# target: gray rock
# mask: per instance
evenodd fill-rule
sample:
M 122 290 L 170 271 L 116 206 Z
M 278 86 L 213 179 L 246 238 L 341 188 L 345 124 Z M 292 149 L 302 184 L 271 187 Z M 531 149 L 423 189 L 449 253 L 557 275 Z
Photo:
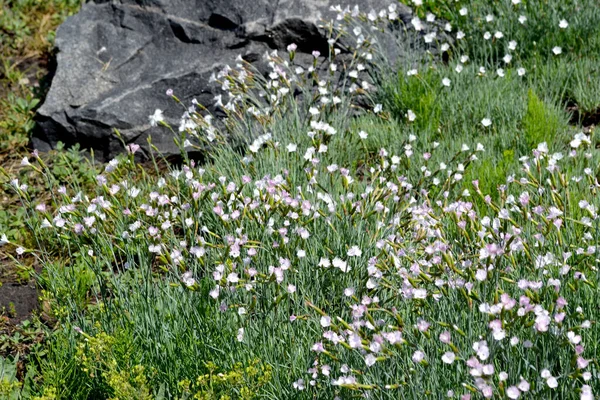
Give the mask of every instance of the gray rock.
M 37 126 L 32 139 L 34 147 L 42 151 L 52 149 L 61 141 L 68 146 L 79 143 L 83 149 L 93 149 L 96 159 L 107 160 L 124 150 L 124 144 L 136 143 L 147 151 L 147 136 L 152 135 L 152 142 L 165 155 L 180 153 L 173 142 L 173 134 L 163 127 L 150 127 L 148 116 L 160 108 L 168 120 L 176 125 L 184 109 L 165 94 L 170 88 L 186 105 L 194 99 L 211 109 L 219 89 L 208 81 L 212 73 L 227 64 L 233 64 L 239 54 L 249 61 L 258 60 L 265 51 L 271 49 L 285 49 L 290 43 L 297 43 L 299 51 L 309 53 L 314 50 L 327 51 L 326 36 L 316 27 L 321 20 L 333 18 L 330 5 L 352 6 L 356 0 L 125 0 L 116 1 L 95 0 L 84 5 L 79 13 L 68 19 L 58 30 L 56 38 L 57 70 L 46 99 L 36 116 Z M 361 9 L 385 9 L 391 0 L 361 0 Z M 410 21 L 410 9 L 398 4 L 398 12 L 403 20 Z M 121 132 L 122 140 L 114 133 L 115 127 Z

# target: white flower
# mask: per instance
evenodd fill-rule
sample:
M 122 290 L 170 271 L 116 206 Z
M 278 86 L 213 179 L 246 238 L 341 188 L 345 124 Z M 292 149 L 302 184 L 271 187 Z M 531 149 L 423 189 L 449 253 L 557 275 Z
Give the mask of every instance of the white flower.
M 551 373 L 550 372 L 548 369 L 543 369 L 541 372 L 541 377 L 545 379 L 547 379 L 551 377 Z
M 518 399 L 520 396 L 520 391 L 517 387 L 513 386 L 507 388 L 506 393 L 508 398 L 513 399 Z
M 462 16 L 466 16 L 468 12 L 467 8 L 464 7 L 459 10 L 459 14 Z
M 322 316 L 320 320 L 320 322 L 321 326 L 325 328 L 325 327 L 329 327 L 331 324 L 331 317 L 327 316 Z
M 348 250 L 347 255 L 349 256 L 360 257 L 362 254 L 362 250 L 357 246 L 353 246 Z
M 237 337 L 236 337 L 238 342 L 242 342 L 244 338 L 244 328 L 242 327 L 243 328 L 239 328 L 237 333 Z
M 525 75 L 526 71 L 523 67 L 517 69 L 517 73 L 520 77 L 521 76 Z
M 321 258 L 319 262 L 318 266 L 325 268 L 329 268 L 331 265 L 331 263 L 329 259 L 325 258 Z
M 221 287 L 217 286 L 209 292 L 209 296 L 214 299 L 217 299 L 219 296 L 220 288 Z
M 416 117 L 416 115 L 413 111 L 409 109 L 407 112 L 407 115 L 408 119 L 410 122 L 415 121 Z
M 563 19 L 559 22 L 559 26 L 561 29 L 565 29 L 567 28 L 569 24 L 568 23 L 565 19 Z
M 482 268 L 483 269 L 478 269 L 476 272 L 476 279 L 479 281 L 485 281 L 487 277 L 487 272 L 486 270 Z
M 488 127 L 492 125 L 492 122 L 490 118 L 486 118 L 482 119 L 481 123 L 484 127 Z
M 293 385 L 294 389 L 300 390 L 301 391 L 305 389 L 305 383 L 303 379 L 300 379 L 296 381 L 292 383 L 294 384 Z
M 291 153 L 296 152 L 297 148 L 297 145 L 293 143 L 291 143 L 286 146 L 286 147 L 289 153 Z
M 527 21 L 527 17 L 523 15 L 521 15 L 520 17 L 519 15 L 518 21 L 522 24 L 523 24 Z
M 384 107 L 380 104 L 376 104 L 376 106 L 375 106 L 373 111 L 377 114 L 381 112 L 383 108 Z
M 6 234 L 2 234 L 0 237 L 0 246 L 4 245 L 8 243 L 9 243 L 9 241 Z
M 552 52 L 556 55 L 558 55 L 562 53 L 562 48 L 558 46 L 555 46 L 552 50 Z
M 515 50 L 517 46 L 517 42 L 513 40 L 514 41 L 510 41 L 508 46 L 509 50 Z
M 446 352 L 442 357 L 442 361 L 447 364 L 451 364 L 455 361 L 456 355 L 452 352 Z
M 442 84 L 447 87 L 449 87 L 451 83 L 451 80 L 448 78 L 443 78 L 442 80 Z
M 193 286 L 196 282 L 192 275 L 192 271 L 188 271 L 183 274 L 182 279 L 183 283 L 188 287 L 189 287 Z
M 548 386 L 552 389 L 556 388 L 558 386 L 558 382 L 556 378 L 554 377 L 549 377 L 546 382 Z
M 306 152 L 304 156 L 304 159 L 307 160 L 311 160 L 313 157 L 316 150 L 314 147 L 309 147 Z
M 423 29 L 423 25 L 421 21 L 418 17 L 414 17 L 411 21 L 411 23 L 415 29 L 416 31 L 420 31 Z
M 570 142 L 570 146 L 573 148 L 577 148 L 584 142 L 589 144 L 590 143 L 590 139 L 583 133 L 577 133 L 574 137 L 574 139 Z
M 567 336 L 569 340 L 572 344 L 579 344 L 581 341 L 581 336 L 577 335 L 572 331 L 567 332 Z
M 150 124 L 150 125 L 154 127 L 158 125 L 158 123 L 164 121 L 164 118 L 162 110 L 158 109 L 157 108 L 153 114 L 149 116 Z
M 362 131 L 360 131 L 359 134 L 360 139 L 367 139 L 368 135 L 366 132 Z
M 343 272 L 347 272 L 351 269 L 350 268 L 347 263 L 347 262 L 336 257 L 336 258 L 333 259 L 332 263 L 333 267 L 340 269 Z

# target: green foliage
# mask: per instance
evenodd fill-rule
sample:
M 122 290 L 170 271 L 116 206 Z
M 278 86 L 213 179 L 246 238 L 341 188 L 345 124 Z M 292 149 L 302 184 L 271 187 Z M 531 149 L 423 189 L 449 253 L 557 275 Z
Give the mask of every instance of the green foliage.
M 7 137 L 0 144 L 0 152 L 9 150 L 13 145 L 21 146 L 25 145 L 27 139 L 29 134 L 33 128 L 34 124 L 33 118 L 35 107 L 39 104 L 39 99 L 34 98 L 32 93 L 26 93 L 25 98 L 17 96 L 12 93 L 8 93 L 6 99 L 0 100 L 0 132 L 7 132 Z
M 54 41 L 54 31 L 65 18 L 77 11 L 82 3 L 80 0 L 0 0 L 0 54 L 2 54 L 2 64 L 0 68 L 0 139 L 0 162 L 4 153 L 22 149 L 27 143 L 34 124 L 33 113 L 44 93 L 44 85 L 39 85 L 37 81 L 44 77 Z
M 597 120 L 600 113 L 600 67 L 596 59 L 585 57 L 570 64 L 570 68 L 573 72 L 572 85 L 570 85 L 569 95 L 574 102 L 578 109 L 578 113 L 581 119 L 593 117 Z M 581 123 L 585 121 L 580 120 L 575 122 Z
M 15 400 L 19 399 L 22 385 L 22 383 L 17 380 L 16 373 L 18 358 L 11 360 L 0 356 L 0 398 L 10 400 Z
M 470 190 L 473 188 L 472 182 L 477 180 L 479 188 L 482 192 L 490 195 L 494 201 L 499 200 L 500 194 L 498 188 L 506 183 L 507 176 L 514 171 L 516 163 L 514 150 L 505 150 L 501 155 L 497 154 L 491 157 L 486 157 L 471 167 L 465 176 L 464 188 Z M 481 207 L 484 208 L 484 201 L 480 198 L 476 196 L 473 200 Z
M 538 144 L 544 142 L 554 142 L 561 129 L 565 128 L 557 111 L 551 108 L 547 105 L 536 95 L 534 91 L 530 89 L 527 96 L 528 100 L 527 105 L 527 111 L 523 120 L 523 128 L 527 147 L 532 148 Z
M 423 130 L 434 131 L 439 127 L 442 110 L 442 105 L 439 99 L 441 95 L 440 91 L 441 85 L 441 78 L 437 72 L 432 69 L 428 69 L 415 78 L 408 77 L 405 70 L 399 71 L 397 81 L 386 82 L 384 89 L 386 106 L 395 117 L 399 119 L 406 119 L 408 110 L 412 111 L 420 117 L 415 121 L 416 127 Z
M 111 393 L 110 399 L 133 400 L 137 399 L 144 400 L 152 399 L 144 367 L 138 364 L 132 364 L 136 361 L 134 355 L 127 349 L 131 340 L 123 331 L 112 337 L 102 331 L 93 336 L 82 333 L 83 340 L 78 343 L 75 355 L 75 359 L 82 372 L 89 377 L 89 385 L 96 391 L 103 393 Z
M 184 398 L 190 395 L 192 399 L 203 400 L 230 400 L 234 399 L 249 400 L 257 398 L 262 387 L 269 383 L 272 377 L 272 366 L 261 363 L 259 359 L 253 359 L 246 366 L 240 362 L 235 363 L 231 369 L 227 371 L 221 371 L 219 367 L 213 362 L 205 362 L 205 367 L 208 373 L 198 376 L 195 381 L 185 380 L 178 383 L 183 393 Z
M 0 0 L 0 52 L 8 56 L 15 54 L 40 54 L 49 50 L 52 43 L 56 27 L 69 15 L 77 11 L 82 4 L 81 0 Z

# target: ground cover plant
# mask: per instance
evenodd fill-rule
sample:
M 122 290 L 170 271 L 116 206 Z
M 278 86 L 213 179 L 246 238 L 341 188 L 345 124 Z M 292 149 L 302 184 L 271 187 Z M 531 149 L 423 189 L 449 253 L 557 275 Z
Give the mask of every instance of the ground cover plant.
M 593 126 L 600 107 L 600 83 L 596 57 L 600 38 L 600 12 L 592 1 L 413 1 L 416 14 L 409 27 L 419 30 L 422 21 L 440 20 L 453 41 L 437 43 L 443 53 L 401 60 L 392 72 L 383 67 L 369 25 L 384 30 L 397 23 L 394 5 L 380 12 L 342 10 L 331 38 L 353 44 L 352 56 L 315 54 L 315 69 L 326 58 L 334 66 L 328 79 L 293 66 L 294 45 L 289 56 L 266 54 L 272 72 L 264 77 L 243 61 L 214 76 L 230 94 L 220 99 L 229 118 L 223 127 L 194 104 L 182 104 L 181 127 L 168 127 L 160 110 L 149 110 L 150 122 L 171 130 L 182 149 L 183 165 L 162 168 L 158 154 L 149 165 L 135 163 L 136 146 L 106 165 L 82 169 L 79 158 L 64 155 L 58 171 L 36 152 L 23 158 L 20 176 L 11 176 L 9 186 L 22 201 L 31 240 L 23 242 L 2 235 L 2 250 L 19 262 L 32 258 L 44 266 L 37 276 L 43 303 L 53 326 L 40 350 L 29 354 L 28 373 L 19 381 L 9 362 L 2 370 L 2 394 L 47 399 L 112 398 L 116 399 L 339 398 L 520 398 L 593 399 L 600 391 L 597 343 L 600 339 L 598 273 L 600 142 Z M 209 149 L 202 163 L 187 159 L 186 148 Z M 44 193 L 31 185 L 45 181 Z M 433 42 L 439 38 L 426 35 L 419 40 Z M 81 179 L 64 179 L 76 170 Z

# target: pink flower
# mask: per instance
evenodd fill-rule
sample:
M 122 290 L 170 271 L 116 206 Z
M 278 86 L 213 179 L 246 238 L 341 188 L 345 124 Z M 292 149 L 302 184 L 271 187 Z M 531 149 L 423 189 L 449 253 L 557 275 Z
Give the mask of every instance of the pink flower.
M 580 399 L 583 400 L 594 400 L 594 398 L 591 387 L 588 385 L 583 385 L 581 389 L 581 395 Z
M 589 360 L 587 360 L 582 357 L 578 357 L 577 360 L 577 368 L 580 369 L 586 369 L 589 364 Z
M 518 386 L 518 389 L 523 392 L 525 392 L 529 391 L 530 387 L 530 385 L 526 380 L 522 379 Z
M 439 335 L 439 339 L 442 343 L 446 343 L 446 344 L 450 343 L 451 339 L 451 335 L 450 332 L 446 331 L 444 331 Z
M 425 354 L 422 351 L 418 350 L 413 353 L 412 358 L 413 362 L 417 363 L 421 363 L 424 359 L 425 358 Z
M 362 342 L 360 337 L 358 334 L 354 333 L 353 333 L 349 336 L 348 340 L 348 344 L 349 344 L 351 348 L 358 348 L 362 346 Z
M 376 357 L 372 354 L 368 354 L 365 358 L 365 362 L 368 367 L 370 367 L 376 363 Z

